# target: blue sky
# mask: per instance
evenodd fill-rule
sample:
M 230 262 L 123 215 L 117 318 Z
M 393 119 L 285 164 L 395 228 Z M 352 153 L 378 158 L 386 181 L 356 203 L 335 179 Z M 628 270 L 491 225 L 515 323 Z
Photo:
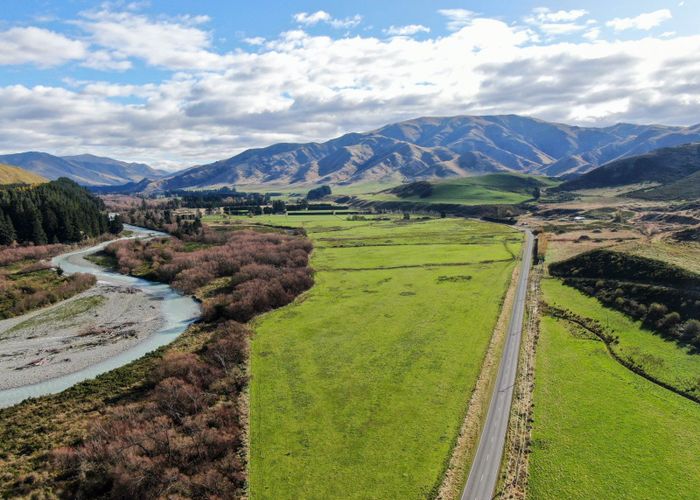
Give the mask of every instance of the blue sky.
M 89 152 L 176 168 L 230 156 L 244 149 L 281 141 L 324 140 L 348 131 L 368 130 L 390 121 L 425 115 L 517 113 L 582 125 L 604 126 L 620 121 L 689 125 L 700 121 L 700 57 L 700 1 L 675 1 L 439 1 L 256 1 L 170 0 L 93 2 L 84 0 L 5 2 L 0 13 L 0 153 L 37 149 L 60 154 Z

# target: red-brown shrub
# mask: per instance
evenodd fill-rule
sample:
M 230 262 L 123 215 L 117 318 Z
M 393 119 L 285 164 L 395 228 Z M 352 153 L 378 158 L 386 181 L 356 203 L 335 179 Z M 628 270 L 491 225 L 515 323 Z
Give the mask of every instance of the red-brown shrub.
M 13 247 L 0 247 L 0 266 L 4 266 L 27 259 L 39 260 L 49 258 L 57 255 L 65 251 L 69 247 L 61 244 L 53 244 L 51 245 L 21 246 Z
M 312 248 L 309 241 L 299 236 L 241 231 L 223 235 L 205 230 L 195 237 L 187 238 L 210 246 L 191 251 L 178 238 L 114 242 L 105 250 L 117 259 L 119 269 L 131 273 L 137 271 L 166 282 L 185 293 L 195 293 L 216 280 L 218 286 L 203 303 L 203 318 L 216 327 L 208 342 L 196 353 L 171 352 L 163 357 L 151 374 L 152 389 L 138 402 L 116 407 L 92 429 L 82 445 L 76 448 L 55 450 L 55 463 L 65 477 L 73 478 L 71 495 L 81 497 L 151 498 L 156 497 L 189 498 L 234 498 L 242 495 L 246 479 L 241 420 L 236 399 L 247 382 L 246 365 L 250 333 L 243 324 L 257 314 L 286 304 L 313 285 L 312 271 L 308 266 L 308 256 Z

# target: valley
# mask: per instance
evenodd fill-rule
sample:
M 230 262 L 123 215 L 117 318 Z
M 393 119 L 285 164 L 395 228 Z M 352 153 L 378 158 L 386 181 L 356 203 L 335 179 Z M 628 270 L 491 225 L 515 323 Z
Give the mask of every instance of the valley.
M 0 500 L 700 500 L 700 57 L 700 1 L 436 2 L 414 0 L 281 2 L 277 1 L 29 0 L 3 3 L 0 13 Z
M 496 483 L 496 494 L 516 498 L 588 498 L 609 493 L 616 498 L 683 498 L 686 485 L 694 488 L 700 437 L 693 424 L 700 405 L 697 233 L 700 211 L 690 187 L 700 161 L 696 147 L 682 145 L 616 160 L 573 179 L 510 171 L 461 176 L 360 177 L 357 182 L 258 183 L 166 191 L 166 179 L 95 188 L 99 200 L 66 180 L 7 187 L 6 200 L 30 198 L 37 211 L 31 226 L 9 200 L 4 216 L 24 245 L 7 246 L 5 317 L 0 337 L 13 351 L 0 367 L 8 372 L 5 390 L 36 397 L 3 410 L 0 490 L 9 496 L 60 491 L 65 496 L 129 490 L 147 496 L 165 485 L 165 470 L 178 470 L 177 488 L 185 497 L 220 496 L 263 498 L 479 498 L 478 488 L 465 486 L 470 476 L 486 467 Z M 201 308 L 198 319 L 167 345 L 154 344 L 127 359 L 120 355 L 164 328 L 138 315 L 138 293 L 116 313 L 105 277 L 126 283 L 150 280 Z M 55 188 L 95 211 L 87 228 L 106 240 L 75 259 L 54 256 L 81 242 L 79 232 L 52 223 L 48 210 L 64 213 L 41 198 Z M 513 409 L 495 379 L 503 362 L 514 370 L 518 341 L 507 350 L 508 333 L 523 324 Z M 479 454 L 476 449 L 497 420 L 508 424 L 501 462 L 499 444 Z M 521 287 L 523 236 L 529 230 L 536 236 L 533 271 Z M 117 241 L 105 233 L 122 231 L 122 222 L 164 231 L 139 240 L 130 225 Z M 24 393 L 19 383 L 50 382 L 58 394 Z M 527 302 L 526 318 L 508 324 L 515 299 Z M 144 324 L 140 335 L 120 336 L 119 322 Z M 75 270 L 96 276 L 80 287 L 69 283 Z M 161 422 L 177 440 L 162 439 L 153 422 Z M 115 442 L 134 451 L 113 454 Z M 159 313 L 171 321 L 182 308 Z M 200 480 L 206 468 L 218 482 Z M 77 366 L 87 377 L 69 378 Z M 110 347 L 96 356 L 94 343 Z M 30 372 L 15 370 L 17 365 L 31 365 Z M 76 352 L 78 361 L 60 364 Z M 60 236 L 66 243 L 43 244 Z M 56 291 L 44 297 L 40 286 Z M 92 373 L 90 363 L 106 368 Z

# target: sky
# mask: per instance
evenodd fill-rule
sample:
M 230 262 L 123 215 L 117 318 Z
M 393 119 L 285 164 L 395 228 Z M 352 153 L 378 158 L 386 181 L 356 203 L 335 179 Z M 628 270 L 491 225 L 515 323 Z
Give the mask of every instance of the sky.
M 27 0 L 3 2 L 0 12 L 0 153 L 43 151 L 61 155 L 91 153 L 174 170 L 230 157 L 246 149 L 281 142 L 324 141 L 350 131 L 367 131 L 392 122 L 423 116 L 518 114 L 583 126 L 605 126 L 620 122 L 690 125 L 700 123 L 700 0 L 478 1 L 393 0 L 313 1 L 159 0 L 141 1 Z

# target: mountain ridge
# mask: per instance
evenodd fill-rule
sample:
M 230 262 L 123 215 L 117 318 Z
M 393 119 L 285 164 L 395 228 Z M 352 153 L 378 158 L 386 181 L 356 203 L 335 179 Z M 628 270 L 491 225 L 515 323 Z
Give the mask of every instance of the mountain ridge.
M 684 126 L 644 125 L 621 123 L 601 128 L 575 126 L 516 115 L 464 116 L 449 117 L 422 117 L 391 124 L 363 133 L 353 132 L 322 142 L 296 143 L 278 143 L 267 147 L 250 149 L 232 157 L 208 164 L 195 166 L 156 181 L 149 186 L 150 190 L 213 188 L 232 185 L 345 184 L 380 181 L 400 183 L 435 178 L 449 178 L 497 172 L 514 172 L 554 176 L 582 174 L 611 161 L 656 149 L 700 140 L 700 125 Z
M 38 151 L 28 151 L 28 152 L 0 155 L 0 163 L 5 163 L 16 166 L 50 180 L 54 180 L 60 177 L 67 177 L 82 185 L 89 186 L 121 185 L 131 182 L 138 182 L 146 178 L 154 179 L 166 176 L 168 172 L 155 169 L 143 163 L 124 162 L 110 158 L 87 154 L 68 156 L 57 156 Z
M 654 199 L 672 199 L 695 198 L 700 192 L 700 141 L 677 146 L 660 148 L 643 154 L 624 158 L 608 163 L 575 179 L 563 183 L 558 189 L 566 191 L 585 189 L 605 188 L 647 183 L 654 185 L 628 193 L 627 196 Z

